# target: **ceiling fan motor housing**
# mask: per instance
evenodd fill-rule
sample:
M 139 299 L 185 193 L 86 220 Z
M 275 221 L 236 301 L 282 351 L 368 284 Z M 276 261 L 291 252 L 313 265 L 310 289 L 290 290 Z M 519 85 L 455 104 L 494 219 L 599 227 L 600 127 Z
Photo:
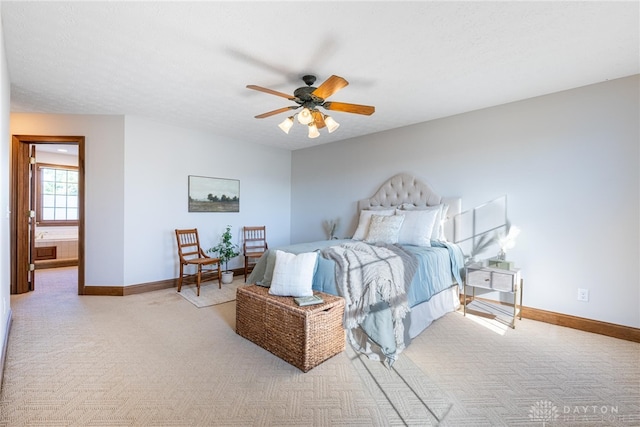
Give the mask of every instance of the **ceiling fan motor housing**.
M 295 102 L 301 105 L 312 104 L 313 107 L 321 105 L 324 101 L 324 99 L 312 94 L 317 89 L 311 85 L 306 87 L 300 87 L 294 91 Z

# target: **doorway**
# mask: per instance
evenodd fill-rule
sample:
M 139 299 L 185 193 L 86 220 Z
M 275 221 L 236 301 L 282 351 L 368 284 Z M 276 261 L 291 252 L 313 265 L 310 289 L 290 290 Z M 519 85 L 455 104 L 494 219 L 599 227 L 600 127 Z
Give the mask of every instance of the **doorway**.
M 11 294 L 20 294 L 34 290 L 36 286 L 35 275 L 36 268 L 35 261 L 35 229 L 36 225 L 35 202 L 35 192 L 33 184 L 35 159 L 31 152 L 38 148 L 54 145 L 67 145 L 77 147 L 78 194 L 77 201 L 77 289 L 78 295 L 84 295 L 84 237 L 85 233 L 84 202 L 85 175 L 84 166 L 84 148 L 85 138 L 81 136 L 48 136 L 12 135 L 12 158 L 10 207 L 11 259 Z

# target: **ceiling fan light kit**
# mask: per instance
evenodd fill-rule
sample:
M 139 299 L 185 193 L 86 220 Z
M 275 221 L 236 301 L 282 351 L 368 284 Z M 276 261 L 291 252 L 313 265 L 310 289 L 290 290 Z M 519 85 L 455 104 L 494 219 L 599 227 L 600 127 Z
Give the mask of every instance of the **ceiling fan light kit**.
M 297 118 L 299 123 L 305 125 L 307 125 L 314 121 L 314 119 L 312 115 L 310 110 L 306 107 L 305 107 L 297 114 Z
M 293 118 L 294 120 L 294 116 L 290 116 L 278 125 L 282 131 L 288 134 L 294 123 Z
M 264 118 L 303 107 L 301 111 L 287 118 L 278 125 L 282 131 L 288 134 L 294 123 L 295 116 L 300 124 L 308 126 L 308 138 L 316 138 L 320 135 L 319 130 L 325 126 L 330 134 L 340 126 L 331 116 L 326 115 L 319 111 L 318 106 L 325 109 L 371 116 L 376 111 L 373 106 L 326 101 L 324 100 L 349 84 L 344 78 L 334 75 L 330 77 L 317 88 L 312 86 L 316 79 L 314 75 L 306 75 L 301 78 L 308 85 L 296 89 L 293 96 L 270 89 L 254 85 L 247 85 L 247 88 L 283 97 L 298 104 L 297 106 L 289 106 L 255 116 L 255 118 Z
M 331 133 L 337 129 L 340 125 L 339 123 L 338 123 L 330 116 L 325 115 L 324 120 L 324 121 L 329 133 Z
M 311 123 L 307 126 L 309 127 L 308 132 L 308 137 L 311 138 L 317 138 L 320 134 L 318 129 L 315 123 Z

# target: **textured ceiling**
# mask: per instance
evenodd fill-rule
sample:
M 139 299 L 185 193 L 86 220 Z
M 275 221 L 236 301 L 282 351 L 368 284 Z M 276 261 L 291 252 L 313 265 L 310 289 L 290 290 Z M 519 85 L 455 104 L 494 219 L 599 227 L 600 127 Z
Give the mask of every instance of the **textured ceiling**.
M 11 111 L 16 112 L 137 115 L 185 127 L 204 129 L 229 138 L 294 149 L 350 138 L 639 73 L 639 2 L 619 2 L 301 2 L 22 2 L 2 1 L 1 8 L 11 86 Z M 276 126 L 287 114 L 257 120 L 252 116 L 294 104 L 284 98 L 246 89 L 250 83 L 290 94 L 302 84 L 301 75 L 316 74 L 319 83 L 335 73 L 351 83 L 328 100 L 376 106 L 372 117 L 338 112 L 331 114 L 342 126 L 331 135 L 322 129 L 320 138 L 308 139 L 302 125 L 295 125 L 288 136 Z

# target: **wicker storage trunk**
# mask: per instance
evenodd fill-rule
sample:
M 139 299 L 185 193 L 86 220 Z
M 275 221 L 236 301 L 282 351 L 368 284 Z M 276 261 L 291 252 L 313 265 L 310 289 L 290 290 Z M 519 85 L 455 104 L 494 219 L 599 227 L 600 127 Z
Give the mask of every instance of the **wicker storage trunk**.
M 282 297 L 270 295 L 265 287 L 250 285 L 237 288 L 236 311 L 236 332 L 301 370 L 306 372 L 345 349 L 345 332 L 342 324 L 345 301 L 341 297 L 315 292 L 324 299 L 324 304 L 299 307 L 292 297 Z

